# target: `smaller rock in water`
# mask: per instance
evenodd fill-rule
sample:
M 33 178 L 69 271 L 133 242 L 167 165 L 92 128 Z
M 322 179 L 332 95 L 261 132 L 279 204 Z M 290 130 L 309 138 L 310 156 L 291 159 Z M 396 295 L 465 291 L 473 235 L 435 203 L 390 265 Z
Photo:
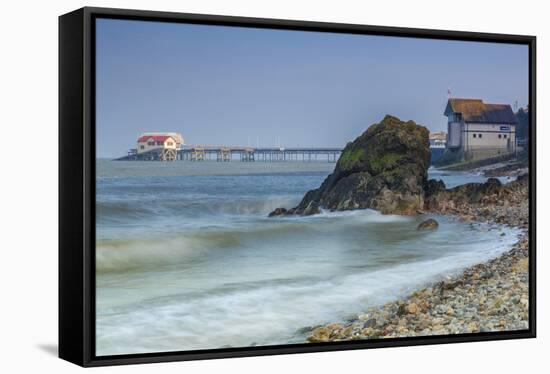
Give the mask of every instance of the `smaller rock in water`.
M 276 208 L 275 210 L 270 213 L 269 214 L 268 216 L 270 217 L 284 215 L 287 213 L 287 209 L 283 208 Z
M 417 230 L 423 231 L 424 230 L 432 230 L 438 228 L 439 224 L 438 223 L 435 219 L 429 219 L 422 222 L 417 226 Z

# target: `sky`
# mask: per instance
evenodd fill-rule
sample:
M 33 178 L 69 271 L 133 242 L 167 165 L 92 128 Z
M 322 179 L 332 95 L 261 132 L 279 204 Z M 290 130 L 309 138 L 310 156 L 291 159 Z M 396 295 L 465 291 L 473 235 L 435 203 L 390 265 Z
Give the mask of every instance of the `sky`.
M 445 130 L 447 121 L 443 114 L 450 89 L 452 97 L 477 98 L 489 103 L 528 105 L 528 46 L 521 45 L 330 33 L 168 23 L 128 20 L 98 19 L 96 26 L 96 151 L 98 157 L 119 157 L 135 146 L 140 133 L 148 131 L 181 132 L 187 144 L 325 147 L 342 147 L 387 114 L 422 124 L 432 131 Z

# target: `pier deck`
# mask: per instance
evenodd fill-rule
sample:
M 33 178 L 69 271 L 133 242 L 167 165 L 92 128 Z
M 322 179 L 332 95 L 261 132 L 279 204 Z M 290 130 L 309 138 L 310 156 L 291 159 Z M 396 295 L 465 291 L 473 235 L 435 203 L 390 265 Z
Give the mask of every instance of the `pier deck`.
M 130 150 L 127 155 L 116 159 L 122 161 L 176 161 L 176 160 L 197 162 L 202 161 L 233 162 L 231 161 L 252 162 L 312 162 L 316 161 L 337 162 L 343 148 L 329 147 L 310 148 L 298 147 L 285 148 L 279 147 L 244 147 L 240 146 L 236 147 L 226 146 L 188 146 L 175 152 L 175 157 L 166 157 L 166 153 L 161 149 L 155 149 L 142 153 L 138 153 L 134 150 Z

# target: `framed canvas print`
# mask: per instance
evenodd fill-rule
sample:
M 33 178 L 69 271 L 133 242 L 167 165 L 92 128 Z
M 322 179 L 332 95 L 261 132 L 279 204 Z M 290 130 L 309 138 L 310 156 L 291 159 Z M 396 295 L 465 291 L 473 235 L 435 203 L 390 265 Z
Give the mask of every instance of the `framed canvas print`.
M 83 366 L 92 366 L 535 337 L 535 82 L 535 37 L 525 36 L 96 8 L 85 8 L 60 16 L 59 95 L 59 357 Z

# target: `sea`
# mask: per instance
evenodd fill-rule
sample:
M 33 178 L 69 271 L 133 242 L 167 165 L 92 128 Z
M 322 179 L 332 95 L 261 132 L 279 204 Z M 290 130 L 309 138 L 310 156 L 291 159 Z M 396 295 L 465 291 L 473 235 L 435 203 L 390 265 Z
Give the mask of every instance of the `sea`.
M 461 222 L 451 216 L 431 216 L 441 223 L 436 231 L 418 232 L 415 227 L 429 216 L 411 217 L 381 214 L 373 210 L 330 212 L 304 217 L 268 217 L 268 213 L 278 207 L 296 206 L 306 191 L 318 187 L 336 165 L 328 162 L 150 162 L 97 159 L 96 168 L 96 356 L 304 343 L 306 328 L 349 318 L 368 308 L 402 297 L 419 287 L 457 273 L 467 267 L 496 257 L 510 248 L 517 240 L 520 231 L 495 224 Z M 450 187 L 470 182 L 483 182 L 486 178 L 476 173 L 444 171 L 429 169 L 430 178 L 441 179 Z

